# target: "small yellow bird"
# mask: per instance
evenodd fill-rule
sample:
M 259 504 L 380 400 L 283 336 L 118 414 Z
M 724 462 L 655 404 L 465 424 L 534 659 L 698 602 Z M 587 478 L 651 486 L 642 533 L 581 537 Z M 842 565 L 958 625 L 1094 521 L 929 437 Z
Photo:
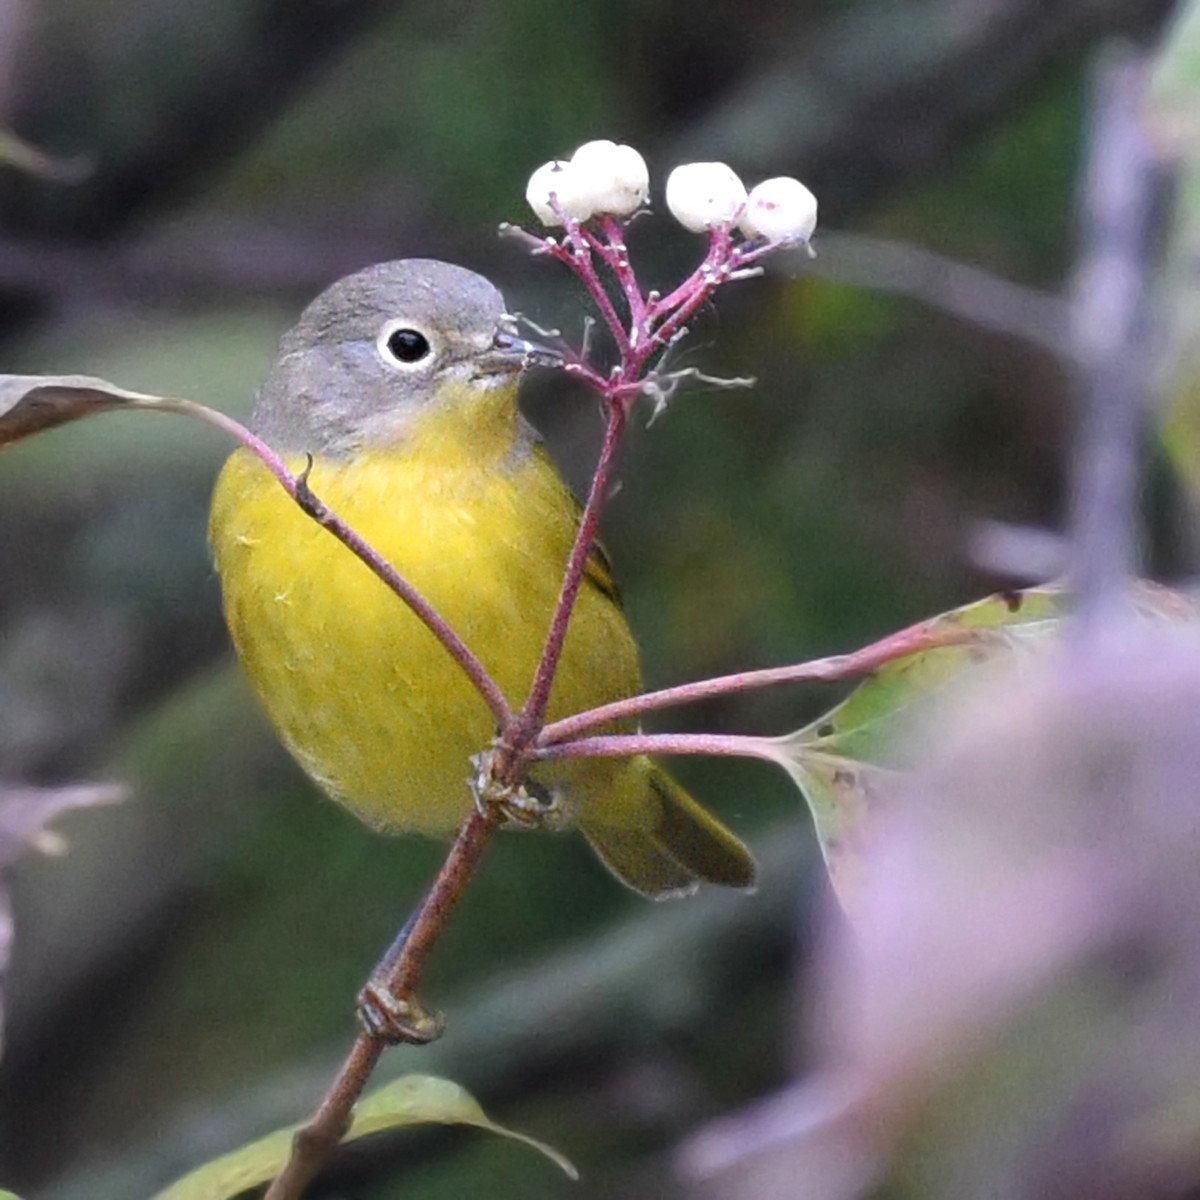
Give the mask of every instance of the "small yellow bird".
M 337 282 L 314 301 L 286 335 L 252 412 L 250 427 L 299 473 L 312 455 L 309 487 L 430 601 L 472 649 L 515 706 L 523 701 L 536 670 L 579 519 L 579 507 L 516 406 L 517 384 L 529 347 L 501 330 L 504 299 L 486 279 L 462 268 L 431 260 L 403 260 L 374 266 Z M 492 715 L 462 671 L 424 625 L 356 557 L 299 509 L 254 455 L 238 449 L 220 473 L 211 506 L 210 537 L 232 638 L 251 683 L 287 748 L 320 787 L 377 829 L 449 837 L 470 810 L 470 758 L 488 747 L 496 732 Z M 743 889 L 754 885 L 755 867 L 747 848 L 649 758 L 564 760 L 539 765 L 532 774 L 616 876 L 654 899 L 688 893 L 702 880 Z M 641 688 L 637 652 L 602 554 L 593 554 L 571 623 L 550 700 L 550 720 L 633 695 Z

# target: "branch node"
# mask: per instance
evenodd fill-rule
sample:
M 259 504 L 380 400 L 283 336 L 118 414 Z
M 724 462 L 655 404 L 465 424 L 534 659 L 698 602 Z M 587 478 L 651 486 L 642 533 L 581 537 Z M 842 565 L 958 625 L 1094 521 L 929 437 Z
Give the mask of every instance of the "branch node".
M 321 525 L 326 526 L 330 523 L 331 511 L 315 494 L 309 486 L 309 478 L 314 465 L 314 457 L 310 452 L 306 456 L 306 465 L 296 478 L 295 485 L 295 500 L 304 512 Z

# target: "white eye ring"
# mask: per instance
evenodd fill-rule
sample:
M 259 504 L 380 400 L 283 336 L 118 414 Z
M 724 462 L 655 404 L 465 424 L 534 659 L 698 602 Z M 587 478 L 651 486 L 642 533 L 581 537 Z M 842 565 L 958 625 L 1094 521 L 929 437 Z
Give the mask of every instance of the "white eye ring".
M 381 330 L 376 342 L 377 352 L 385 364 L 392 368 L 407 371 L 421 371 L 428 367 L 435 354 L 433 338 L 417 324 L 408 319 L 399 318 L 387 322 Z

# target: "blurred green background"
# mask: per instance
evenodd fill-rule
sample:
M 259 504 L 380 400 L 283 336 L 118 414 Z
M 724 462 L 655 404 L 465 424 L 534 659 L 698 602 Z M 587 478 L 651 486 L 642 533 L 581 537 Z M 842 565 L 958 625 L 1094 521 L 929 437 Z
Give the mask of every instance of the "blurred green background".
M 577 333 L 582 298 L 563 270 L 494 235 L 499 221 L 527 221 L 522 196 L 531 169 L 595 136 L 630 142 L 646 155 L 657 187 L 680 160 L 724 158 L 750 182 L 782 172 L 804 179 L 822 202 L 816 261 L 785 255 L 763 279 L 730 287 L 696 324 L 686 360 L 710 373 L 757 375 L 754 392 L 687 392 L 653 428 L 633 430 L 605 530 L 652 685 L 846 650 L 996 585 L 968 550 L 981 521 L 1058 524 L 1070 419 L 1062 364 L 1015 331 L 1060 286 L 1071 262 L 1072 213 L 1089 67 L 1110 38 L 1153 41 L 1172 6 L 1148 0 L 803 2 L 383 3 L 366 0 L 0 0 L 0 123 L 56 156 L 86 156 L 92 172 L 73 186 L 0 171 L 0 329 L 6 372 L 87 373 L 245 413 L 281 332 L 307 299 L 338 275 L 386 257 L 442 256 L 490 275 L 518 311 Z M 375 837 L 315 794 L 272 741 L 230 661 L 204 535 L 208 491 L 227 446 L 181 422 L 136 414 L 93 420 L 6 451 L 0 459 L 0 779 L 124 778 L 136 788 L 128 804 L 63 820 L 72 855 L 24 860 L 13 879 L 17 934 L 0 1089 L 0 1181 L 35 1196 L 144 1196 L 183 1169 L 308 1110 L 352 1036 L 355 992 L 441 861 L 438 845 Z M 448 1013 L 451 1032 L 438 1050 L 393 1052 L 384 1069 L 452 1071 L 501 1119 L 556 1143 L 584 1169 L 573 1186 L 523 1149 L 469 1132 L 375 1141 L 330 1175 L 323 1196 L 660 1196 L 669 1193 L 666 1153 L 683 1131 L 776 1085 L 801 1058 L 796 974 L 813 908 L 826 900 L 800 800 L 763 766 L 692 762 L 678 773 L 768 858 L 762 892 L 653 907 L 622 891 L 572 837 L 503 837 L 455 922 L 423 995 Z M 527 408 L 577 488 L 585 483 L 601 426 L 593 402 L 551 378 L 530 387 Z M 667 713 L 661 727 L 786 732 L 834 701 L 835 693 L 810 688 Z M 699 259 L 701 243 L 657 214 L 632 226 L 630 244 L 644 281 L 670 284 Z M 998 323 L 956 316 L 945 258 L 1020 284 Z M 1173 485 L 1164 470 L 1155 495 L 1158 558 L 1172 562 Z

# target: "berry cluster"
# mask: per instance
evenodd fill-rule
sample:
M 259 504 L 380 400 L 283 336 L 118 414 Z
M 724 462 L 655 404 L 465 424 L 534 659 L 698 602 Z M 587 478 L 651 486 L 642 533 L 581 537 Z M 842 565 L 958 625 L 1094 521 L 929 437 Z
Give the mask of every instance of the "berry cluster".
M 779 250 L 797 246 L 807 250 L 817 219 L 817 201 L 810 190 L 793 177 L 775 177 L 748 191 L 736 173 L 724 163 L 689 163 L 673 169 L 666 183 L 666 206 L 687 230 L 708 233 L 709 247 L 702 264 L 667 294 L 640 286 L 624 238 L 624 226 L 646 207 L 651 181 L 645 160 L 635 148 L 597 139 L 579 147 L 569 159 L 546 162 L 530 176 L 525 197 L 542 225 L 563 229 L 562 235 L 536 237 L 507 224 L 501 230 L 524 241 L 535 253 L 552 256 L 572 270 L 589 292 L 616 347 L 619 362 L 604 372 L 591 361 L 587 336 L 580 352 L 563 345 L 561 364 L 611 402 L 627 409 L 639 396 L 649 397 L 657 414 L 686 378 L 720 386 L 747 386 L 750 380 L 719 380 L 692 369 L 667 370 L 667 359 L 687 331 L 687 322 L 721 285 L 761 273 L 760 259 Z
M 768 242 L 808 243 L 817 223 L 817 200 L 810 190 L 796 179 L 784 176 L 767 179 L 748 192 L 738 175 L 723 162 L 688 163 L 675 168 L 668 177 L 665 194 L 667 208 L 684 227 L 693 232 L 736 226 L 747 239 Z M 597 139 L 580 146 L 569 160 L 551 160 L 535 170 L 528 183 L 525 196 L 539 221 L 546 226 L 563 226 L 570 220 L 583 223 L 597 216 L 630 217 L 648 201 L 650 176 L 644 158 L 634 147 Z
M 563 216 L 582 222 L 603 214 L 619 217 L 629 217 L 647 201 L 649 193 L 649 173 L 644 158 L 635 148 L 605 140 L 594 140 L 581 145 L 569 160 L 553 160 L 542 165 L 532 175 L 526 188 L 526 199 L 543 226 L 559 226 L 564 224 Z

